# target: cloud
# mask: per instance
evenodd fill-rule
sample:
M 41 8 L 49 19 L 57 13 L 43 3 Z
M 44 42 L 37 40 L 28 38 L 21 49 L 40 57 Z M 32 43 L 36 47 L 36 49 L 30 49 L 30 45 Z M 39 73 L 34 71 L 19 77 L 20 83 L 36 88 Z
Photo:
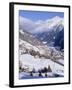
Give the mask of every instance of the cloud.
M 20 29 L 25 30 L 32 33 L 42 32 L 46 31 L 45 32 L 49 30 L 51 30 L 51 28 L 54 28 L 52 27 L 58 24 L 63 23 L 63 18 L 61 18 L 57 16 L 51 19 L 48 19 L 44 21 L 40 20 L 39 20 L 35 22 L 27 18 L 23 17 L 20 16 L 19 21 L 19 25 Z
M 34 22 L 26 18 L 20 16 L 19 21 L 19 27 L 20 29 L 25 30 L 30 32 L 30 31 L 35 29 L 35 25 Z

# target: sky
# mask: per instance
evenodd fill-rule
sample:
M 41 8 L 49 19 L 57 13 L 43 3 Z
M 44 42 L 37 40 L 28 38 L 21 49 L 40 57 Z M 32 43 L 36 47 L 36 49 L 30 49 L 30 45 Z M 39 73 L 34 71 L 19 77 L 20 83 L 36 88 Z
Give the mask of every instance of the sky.
M 23 10 L 19 10 L 19 16 L 20 16 L 33 20 L 31 21 L 43 20 L 50 19 L 56 16 L 58 16 L 62 18 L 64 18 L 64 13 L 62 12 L 52 12 L 40 11 L 29 11 Z

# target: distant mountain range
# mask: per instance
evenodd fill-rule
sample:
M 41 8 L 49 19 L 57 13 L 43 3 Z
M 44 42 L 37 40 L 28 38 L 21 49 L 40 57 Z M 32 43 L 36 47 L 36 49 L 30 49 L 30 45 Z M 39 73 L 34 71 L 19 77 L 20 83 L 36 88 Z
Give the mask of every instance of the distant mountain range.
M 35 37 L 39 39 L 45 44 L 49 46 L 59 46 L 61 50 L 62 49 L 64 48 L 63 40 L 64 42 L 64 27 L 61 25 L 57 26 L 53 26 L 55 27 L 51 30 L 47 32 L 36 33 L 35 36 Z M 62 45 L 63 43 L 63 47 Z
M 34 22 L 29 19 L 22 17 L 20 17 L 20 29 L 24 30 L 25 33 L 25 31 L 30 33 L 33 34 L 32 38 L 36 40 L 33 41 L 35 45 L 38 44 L 38 45 L 43 43 L 44 44 L 48 46 L 56 47 L 60 50 L 64 49 L 64 22 L 63 18 L 57 16 L 55 17 L 54 17 L 50 19 L 44 21 L 40 20 L 39 20 L 35 22 Z M 29 37 L 28 35 L 28 38 L 31 38 L 31 36 Z M 30 43 L 30 40 L 27 41 Z M 41 42 L 38 42 L 39 41 Z

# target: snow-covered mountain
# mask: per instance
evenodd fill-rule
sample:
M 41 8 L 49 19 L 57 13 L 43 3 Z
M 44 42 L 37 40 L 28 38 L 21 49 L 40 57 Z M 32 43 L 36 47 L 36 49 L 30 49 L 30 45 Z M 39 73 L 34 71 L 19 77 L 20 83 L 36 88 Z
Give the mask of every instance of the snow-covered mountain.
M 64 19 L 58 16 L 56 16 L 50 19 L 45 20 L 43 21 L 44 20 L 39 20 L 35 22 L 27 18 L 21 17 L 20 18 L 19 22 L 20 20 L 20 29 L 25 30 L 23 31 L 27 30 L 26 31 L 31 33 L 42 42 L 47 45 L 52 46 L 56 45 L 55 42 L 57 35 L 58 33 L 59 35 L 59 32 L 63 30 L 64 32 Z M 60 47 L 59 45 L 58 47 Z
M 23 50 L 24 47 L 28 49 L 27 50 L 31 49 L 30 50 L 34 50 L 35 51 L 36 50 L 42 54 L 43 53 L 48 53 L 45 51 L 49 51 L 48 54 L 50 52 L 49 48 L 45 45 L 39 40 L 34 36 L 32 34 L 25 31 L 20 30 L 19 35 L 20 41 L 19 39 L 20 45 L 19 43 L 20 48 L 22 48 Z M 34 51 L 32 51 L 32 52 L 33 52 Z
M 20 29 L 19 36 L 19 43 L 20 53 L 23 54 L 21 53 L 25 54 L 28 53 L 33 56 L 44 57 L 44 58 L 53 59 L 54 60 L 55 58 L 55 60 L 59 59 L 63 59 L 64 57 L 63 58 L 63 53 L 54 49 L 55 48 L 49 47 L 46 45 L 45 45 L 40 41 L 32 35 L 32 34 L 25 31 L 25 32 L 21 30 Z
M 63 30 L 64 26 L 64 22 L 63 19 L 57 16 L 51 19 L 46 21 L 46 23 L 42 23 L 42 26 L 46 27 L 42 29 L 45 29 L 40 32 L 36 33 L 35 33 L 37 37 L 38 37 L 42 40 L 44 41 L 44 40 L 48 42 L 46 43 L 52 42 L 50 41 L 54 41 L 55 38 L 58 33 L 62 30 Z M 47 30 L 46 31 L 46 29 L 47 29 Z
M 57 37 L 57 35 L 62 34 L 62 36 L 64 36 L 64 33 L 59 33 L 62 31 L 64 32 L 64 27 L 61 25 L 58 26 L 54 26 L 53 29 L 47 32 L 48 31 L 45 32 L 35 33 L 36 38 L 40 39 L 42 42 L 47 42 L 44 44 L 50 45 L 48 46 L 53 46 Z M 61 37 L 63 38 L 65 37 Z
M 56 73 L 56 72 L 61 74 L 60 70 L 61 71 L 63 71 L 64 67 L 64 56 L 63 52 L 58 51 L 53 47 L 48 47 L 48 46 L 44 44 L 33 35 L 30 33 L 23 30 L 20 30 L 19 33 L 19 54 L 20 58 L 19 62 L 20 74 L 20 78 L 25 77 L 30 77 L 29 74 L 29 72 L 33 70 L 33 67 L 36 71 L 37 74 L 38 72 L 38 70 L 43 69 L 41 68 L 48 67 L 50 64 L 51 70 L 52 68 L 52 73 Z M 63 75 L 63 72 L 62 73 Z
M 54 29 L 55 26 L 59 26 L 60 25 L 64 26 L 64 22 L 63 18 L 62 18 L 58 16 L 56 16 L 50 19 L 44 20 L 33 21 L 27 18 L 23 17 L 20 16 L 19 21 L 19 28 L 23 30 L 26 30 L 28 32 L 33 33 L 46 32 L 47 31 L 48 32 L 50 30 Z
M 64 25 L 64 21 L 63 18 L 61 18 L 57 16 L 56 16 L 52 18 L 44 21 L 40 21 L 40 20 L 36 22 L 36 25 L 38 25 L 36 29 L 34 30 L 37 32 L 41 32 L 39 31 L 44 32 L 48 31 L 47 32 L 50 30 L 54 29 L 55 31 L 54 27 L 57 26 L 62 25 L 63 26 Z

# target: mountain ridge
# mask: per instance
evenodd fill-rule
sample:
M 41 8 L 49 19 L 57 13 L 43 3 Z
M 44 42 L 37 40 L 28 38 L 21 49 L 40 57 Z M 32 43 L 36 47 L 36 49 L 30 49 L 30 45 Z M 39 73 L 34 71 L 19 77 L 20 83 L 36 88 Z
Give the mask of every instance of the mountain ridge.
M 63 59 L 63 54 L 61 52 L 54 50 L 54 48 L 50 48 L 49 47 L 38 41 L 38 39 L 35 38 L 35 37 L 33 37 L 33 35 L 32 35 L 23 31 L 23 32 L 19 32 L 19 35 L 20 37 L 19 38 L 20 38 L 20 44 L 19 44 L 19 47 L 22 53 L 23 52 L 23 55 L 24 53 L 28 53 L 34 56 L 38 56 L 40 59 L 42 57 L 50 59 L 49 58 L 52 59 L 54 62 L 56 62 L 62 65 L 61 63 L 59 63 L 58 61 L 56 61 L 57 59 Z M 33 40 L 35 40 L 35 42 Z M 32 36 L 30 37 L 30 36 Z M 22 34 L 21 34 L 22 33 Z M 23 33 L 24 33 L 24 34 Z M 23 34 L 23 35 L 22 34 Z M 37 43 L 38 42 L 38 43 Z M 35 44 L 36 43 L 36 44 Z

